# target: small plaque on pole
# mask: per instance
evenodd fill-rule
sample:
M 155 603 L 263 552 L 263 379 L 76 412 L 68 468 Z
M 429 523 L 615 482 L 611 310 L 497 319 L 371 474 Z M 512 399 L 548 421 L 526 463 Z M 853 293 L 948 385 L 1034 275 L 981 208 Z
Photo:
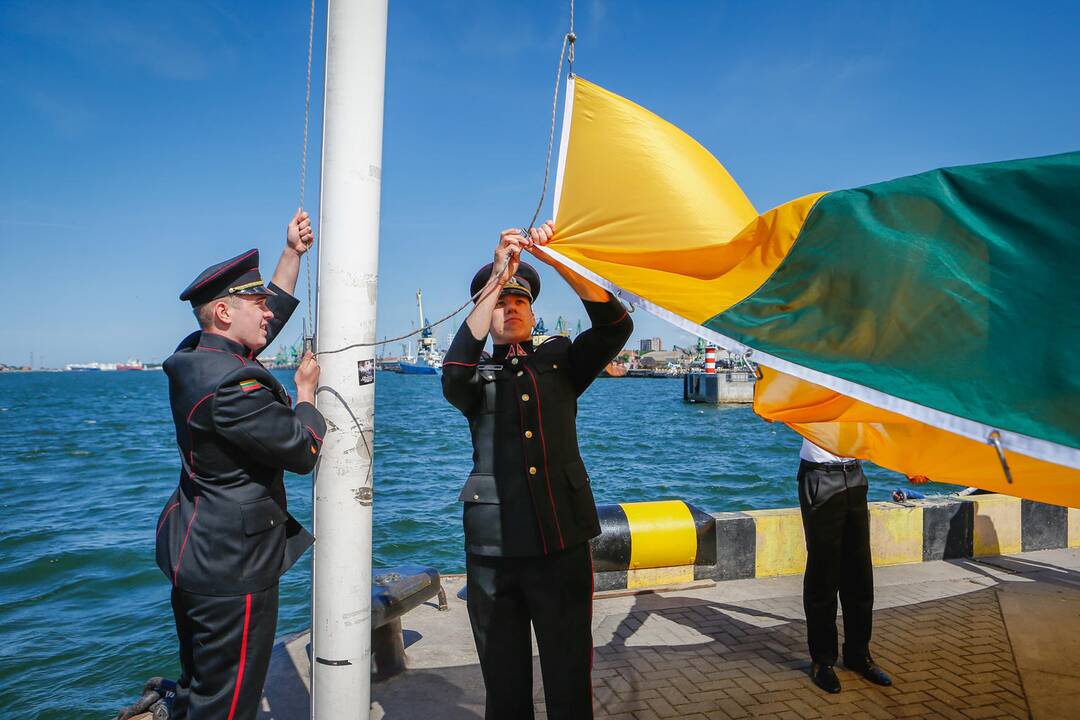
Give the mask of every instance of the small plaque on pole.
M 357 362 L 358 370 L 358 377 L 359 385 L 362 386 L 373 383 L 375 378 L 374 359 L 367 360 L 362 360 Z

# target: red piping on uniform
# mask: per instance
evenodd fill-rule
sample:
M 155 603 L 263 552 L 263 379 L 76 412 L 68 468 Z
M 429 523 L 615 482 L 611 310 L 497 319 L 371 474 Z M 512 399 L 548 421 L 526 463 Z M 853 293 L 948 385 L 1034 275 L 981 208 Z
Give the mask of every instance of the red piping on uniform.
M 561 534 L 561 530 L 556 508 L 550 483 L 550 474 L 548 468 L 548 464 L 545 439 L 542 424 L 542 416 L 538 386 L 534 374 L 527 366 L 523 366 L 529 374 L 533 384 L 536 396 L 538 425 L 540 433 L 544 460 L 545 481 L 547 488 L 558 535 L 560 542 L 560 549 L 565 549 L 564 541 Z
M 160 534 L 161 530 L 167 519 L 169 515 L 174 509 L 181 504 L 178 502 L 168 507 L 157 529 L 156 536 Z
M 543 552 L 546 556 L 548 552 L 545 535 L 539 513 L 537 510 L 534 514 L 535 515 L 543 547 Z M 532 485 L 527 472 L 529 465 L 526 445 L 522 442 L 523 458 L 525 462 L 523 467 L 526 473 L 526 481 L 529 487 L 530 498 L 532 494 Z M 525 419 L 523 409 L 519 402 L 519 415 L 522 428 L 524 429 L 525 425 Z
M 188 525 L 182 545 L 179 552 L 175 568 L 174 569 L 173 582 L 175 587 L 177 581 L 177 577 L 181 562 L 183 556 L 193 523 L 197 515 L 198 504 L 200 499 L 197 495 L 195 498 L 193 513 Z
M 233 720 L 239 698 L 245 666 L 248 634 L 252 602 L 252 596 L 250 593 L 246 595 L 246 604 L 240 656 L 235 690 L 227 720 Z
M 227 270 L 233 267 L 257 252 L 257 250 L 253 250 L 238 258 L 233 262 L 226 266 L 220 269 L 212 275 L 195 286 L 196 289 L 204 285 Z M 250 270 L 258 270 L 257 266 L 244 272 L 250 272 Z
M 600 324 L 606 326 L 609 325 L 613 325 L 619 323 L 628 316 L 628 312 L 624 311 L 624 313 L 616 320 L 611 322 L 605 323 Z
M 305 427 L 318 442 L 322 443 L 323 439 L 309 426 L 305 425 Z
M 196 402 L 189 412 L 186 421 L 188 427 L 189 437 L 189 456 L 188 461 L 189 479 L 193 479 L 195 474 L 194 470 L 193 447 L 194 443 L 190 425 L 192 416 L 197 408 L 206 400 L 213 397 L 214 393 L 210 393 Z
M 213 397 L 214 393 L 210 393 L 203 397 L 194 404 L 187 417 L 186 422 L 190 424 L 192 416 L 199 405 L 209 398 Z
M 465 363 L 448 361 L 444 361 L 442 365 L 457 365 L 465 367 L 476 367 L 479 363 Z

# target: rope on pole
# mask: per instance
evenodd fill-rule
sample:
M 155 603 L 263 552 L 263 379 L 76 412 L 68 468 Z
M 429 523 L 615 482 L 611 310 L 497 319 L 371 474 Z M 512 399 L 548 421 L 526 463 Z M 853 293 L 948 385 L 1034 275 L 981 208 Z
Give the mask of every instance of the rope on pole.
M 304 208 L 308 149 L 309 141 L 309 129 L 313 39 L 315 16 L 315 0 L 311 0 L 309 28 L 309 41 L 307 55 L 307 60 L 303 143 L 300 176 L 299 198 L 301 211 Z M 307 300 L 307 326 L 314 333 L 312 291 L 312 279 L 310 254 L 305 254 Z

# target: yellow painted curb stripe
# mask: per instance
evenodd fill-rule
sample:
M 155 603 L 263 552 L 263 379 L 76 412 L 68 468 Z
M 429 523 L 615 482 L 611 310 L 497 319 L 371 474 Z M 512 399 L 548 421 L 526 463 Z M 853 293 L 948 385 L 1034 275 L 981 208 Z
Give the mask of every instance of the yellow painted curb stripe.
M 1067 546 L 1070 548 L 1080 547 L 1080 509 L 1074 508 L 1069 508 L 1067 517 L 1068 529 L 1068 535 Z
M 627 571 L 627 589 L 634 589 L 686 583 L 693 582 L 694 578 L 694 565 L 633 569 Z
M 973 556 L 978 557 L 1017 553 L 1021 551 L 1022 545 L 1021 522 L 1021 502 L 1019 498 L 1000 495 L 976 496 L 969 501 L 975 503 L 973 535 Z
M 765 577 L 803 573 L 805 569 L 806 557 L 806 546 L 800 511 L 796 509 L 750 511 L 746 513 L 754 518 L 756 532 L 755 555 L 755 577 Z
M 659 502 L 621 503 L 629 524 L 631 539 L 631 555 L 629 570 L 645 568 L 665 568 L 688 565 L 693 566 L 697 552 L 697 536 L 694 521 L 689 509 L 683 501 L 657 501 Z
M 892 505 L 884 503 L 871 503 L 869 507 L 870 519 L 870 541 L 874 565 L 879 566 L 919 562 L 923 561 L 923 508 Z

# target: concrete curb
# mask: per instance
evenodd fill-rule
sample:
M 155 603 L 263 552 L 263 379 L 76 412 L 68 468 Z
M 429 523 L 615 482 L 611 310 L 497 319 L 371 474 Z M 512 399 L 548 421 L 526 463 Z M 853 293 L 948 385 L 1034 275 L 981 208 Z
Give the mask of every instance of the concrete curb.
M 628 503 L 598 506 L 603 534 L 592 541 L 596 591 L 645 589 L 708 579 L 720 581 L 799 574 L 805 570 L 806 550 L 799 508 L 708 514 L 680 500 L 655 503 Z M 1027 551 L 1080 547 L 1080 510 L 1031 501 L 1004 495 L 988 494 L 965 497 L 870 503 L 871 547 L 874 566 L 993 556 Z M 694 535 L 698 543 L 695 551 L 688 544 Z

